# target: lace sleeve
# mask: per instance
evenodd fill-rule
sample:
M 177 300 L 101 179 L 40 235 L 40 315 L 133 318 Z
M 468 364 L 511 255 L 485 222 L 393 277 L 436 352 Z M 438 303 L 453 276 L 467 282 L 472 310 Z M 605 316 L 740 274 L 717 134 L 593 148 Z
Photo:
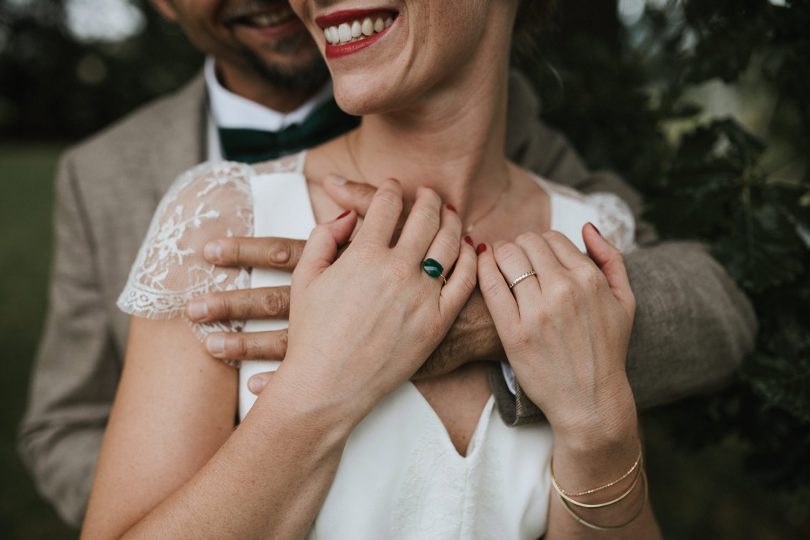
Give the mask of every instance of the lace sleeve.
M 251 236 L 253 232 L 253 210 L 250 180 L 254 170 L 247 166 L 228 162 L 213 162 L 200 165 L 182 174 L 174 183 L 164 197 L 158 207 L 131 271 L 126 285 L 117 302 L 118 308 L 129 314 L 151 319 L 170 319 L 183 316 L 186 303 L 194 297 L 211 292 L 249 288 L 250 274 L 246 269 L 222 268 L 211 265 L 204 260 L 203 249 L 206 242 L 214 238 L 232 236 Z M 201 340 L 210 333 L 220 331 L 241 331 L 245 321 L 235 321 L 228 323 L 193 324 L 193 331 Z
M 586 202 L 597 211 L 597 226 L 602 235 L 620 251 L 626 254 L 636 249 L 635 238 L 635 220 L 632 210 L 624 200 L 612 193 L 600 192 L 585 196 Z

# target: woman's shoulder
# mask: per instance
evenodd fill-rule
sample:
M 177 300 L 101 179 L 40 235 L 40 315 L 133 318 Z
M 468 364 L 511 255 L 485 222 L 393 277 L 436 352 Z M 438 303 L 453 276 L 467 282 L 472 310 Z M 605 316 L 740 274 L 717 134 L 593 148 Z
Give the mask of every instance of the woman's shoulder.
M 634 215 L 630 205 L 616 194 L 604 191 L 585 193 L 563 184 L 542 177 L 529 171 L 532 178 L 548 193 L 552 207 L 552 225 L 575 223 L 577 239 L 581 232 L 581 227 L 589 220 L 598 228 L 602 235 L 622 252 L 632 251 L 635 247 L 635 234 L 636 224 Z

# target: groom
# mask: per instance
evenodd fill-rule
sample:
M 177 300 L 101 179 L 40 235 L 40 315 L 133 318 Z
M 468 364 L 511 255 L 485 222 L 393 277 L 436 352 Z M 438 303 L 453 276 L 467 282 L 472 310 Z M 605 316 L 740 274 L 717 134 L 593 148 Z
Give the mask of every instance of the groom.
M 61 160 L 57 183 L 55 250 L 48 318 L 33 375 L 29 406 L 21 428 L 20 451 L 43 496 L 52 501 L 65 521 L 77 526 L 81 523 L 102 438 L 120 374 L 127 340 L 128 318 L 114 306 L 159 200 L 177 174 L 201 161 L 220 158 L 256 162 L 311 147 L 351 128 L 357 121 L 340 113 L 333 102 L 326 69 L 316 48 L 284 0 L 152 0 L 167 18 L 180 24 L 194 44 L 209 55 L 204 71 L 180 91 L 150 104 L 66 153 Z M 640 249 L 626 258 L 639 306 L 629 360 L 630 377 L 641 404 L 667 401 L 723 382 L 751 347 L 755 323 L 749 304 L 702 246 L 692 243 L 657 243 L 649 227 L 639 227 Z M 544 176 L 584 191 L 613 191 L 627 200 L 638 213 L 641 203 L 628 186 L 612 175 L 589 173 L 564 139 L 537 121 L 538 105 L 525 81 L 516 75 L 510 80 L 508 149 L 510 158 Z M 486 310 L 473 303 L 463 312 L 450 335 L 425 368 L 422 375 L 438 374 L 454 367 L 447 359 L 468 361 L 498 358 L 500 347 Z M 287 290 L 281 289 L 217 298 L 189 307 L 190 314 L 197 318 L 282 316 L 286 313 Z M 225 244 L 219 263 L 291 268 L 301 247 L 296 241 L 272 240 L 245 242 L 237 257 Z M 284 335 L 238 336 L 233 349 L 214 350 L 218 356 L 280 357 L 284 350 Z M 535 411 L 518 392 L 517 399 L 497 376 L 492 383 L 499 407 L 510 423 L 531 420 Z M 333 186 L 333 194 L 341 203 L 362 209 L 369 194 L 361 185 Z

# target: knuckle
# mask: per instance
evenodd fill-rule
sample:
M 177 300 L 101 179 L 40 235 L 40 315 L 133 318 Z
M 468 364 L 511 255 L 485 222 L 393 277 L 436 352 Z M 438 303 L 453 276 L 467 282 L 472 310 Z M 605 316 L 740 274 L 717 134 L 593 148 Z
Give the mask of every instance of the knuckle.
M 387 188 L 382 188 L 375 193 L 375 198 L 380 204 L 385 206 L 391 210 L 396 210 L 402 208 L 402 200 L 400 195 L 392 190 Z
M 565 239 L 564 235 L 558 231 L 554 230 L 545 231 L 542 236 L 548 240 L 559 241 Z
M 503 243 L 495 247 L 495 253 L 496 259 L 502 262 L 508 262 L 513 260 L 517 255 L 517 246 L 512 243 Z
M 285 296 L 278 291 L 275 290 L 269 291 L 261 295 L 260 300 L 261 304 L 260 309 L 263 314 L 268 317 L 277 317 L 285 314 L 287 310 L 287 302 Z
M 433 228 L 438 229 L 440 222 L 440 216 L 438 212 L 435 208 L 428 206 L 421 205 L 414 207 L 413 212 L 414 217 L 424 222 Z
M 589 265 L 584 265 L 576 270 L 579 281 L 588 292 L 594 292 L 600 289 L 603 284 L 604 277 L 600 271 L 595 266 L 588 264 Z
M 565 278 L 557 281 L 552 288 L 552 294 L 557 301 L 566 304 L 573 303 L 577 297 L 577 286 L 571 279 Z
M 529 231 L 520 234 L 516 239 L 517 243 L 525 245 L 530 245 L 536 242 L 541 238 L 539 234 Z

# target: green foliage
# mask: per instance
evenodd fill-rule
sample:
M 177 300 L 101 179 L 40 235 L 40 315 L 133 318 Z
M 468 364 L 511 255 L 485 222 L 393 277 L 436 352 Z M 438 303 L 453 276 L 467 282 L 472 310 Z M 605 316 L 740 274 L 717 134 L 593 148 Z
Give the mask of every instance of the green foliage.
M 669 4 L 662 12 L 648 11 L 641 23 L 620 31 L 616 40 L 564 27 L 571 14 L 561 4 L 563 29 L 544 40 L 542 56 L 518 58 L 518 65 L 533 76 L 546 104 L 545 117 L 568 134 L 591 166 L 614 169 L 630 180 L 645 196 L 648 206 L 647 218 L 655 224 L 663 238 L 694 238 L 705 242 L 754 304 L 760 325 L 755 352 L 746 360 L 732 387 L 713 397 L 696 399 L 671 407 L 662 414 L 678 441 L 695 449 L 731 436 L 746 442 L 749 469 L 765 481 L 785 487 L 810 486 L 810 245 L 810 235 L 799 228 L 810 229 L 810 180 L 805 153 L 810 146 L 810 3 L 795 0 L 779 7 L 765 0 L 691 0 Z M 756 137 L 735 118 L 716 118 L 693 103 L 690 92 L 695 85 L 710 81 L 736 83 L 753 79 L 774 96 L 767 125 Z M 785 153 L 793 172 L 787 176 L 768 162 Z

